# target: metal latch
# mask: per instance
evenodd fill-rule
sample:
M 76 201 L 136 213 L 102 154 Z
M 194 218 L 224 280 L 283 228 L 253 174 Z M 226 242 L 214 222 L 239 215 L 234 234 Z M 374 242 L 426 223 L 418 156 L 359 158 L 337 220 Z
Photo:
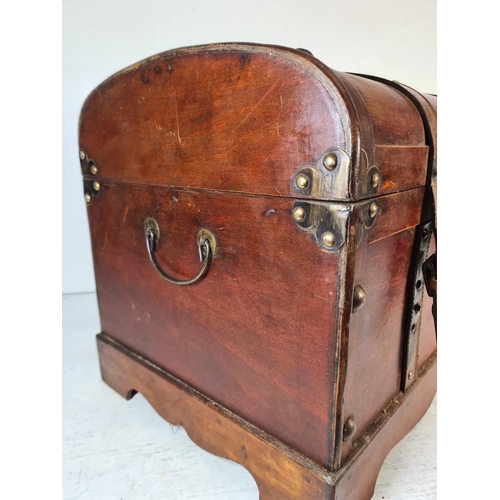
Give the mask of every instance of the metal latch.
M 422 267 L 424 280 L 427 292 L 429 296 L 433 299 L 432 311 L 436 333 L 437 336 L 437 254 L 433 253 L 424 263 Z

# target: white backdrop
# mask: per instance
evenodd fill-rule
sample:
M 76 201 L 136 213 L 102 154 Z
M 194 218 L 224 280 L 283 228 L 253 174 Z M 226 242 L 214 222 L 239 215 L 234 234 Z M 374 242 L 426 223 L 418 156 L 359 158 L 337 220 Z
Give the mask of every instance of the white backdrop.
M 77 128 L 80 109 L 87 95 L 106 78 L 117 71 L 154 54 L 177 47 L 227 41 L 268 43 L 306 48 L 328 65 L 337 70 L 371 74 L 397 80 L 424 92 L 436 93 L 436 0 L 239 0 L 63 0 L 63 287 L 63 293 L 89 292 L 95 290 L 90 244 L 78 155 Z

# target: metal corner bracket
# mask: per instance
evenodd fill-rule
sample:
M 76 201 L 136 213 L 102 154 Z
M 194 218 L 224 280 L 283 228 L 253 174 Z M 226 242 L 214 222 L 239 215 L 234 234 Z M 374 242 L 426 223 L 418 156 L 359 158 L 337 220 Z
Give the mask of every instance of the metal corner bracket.
M 84 192 L 86 202 L 89 206 L 93 201 L 94 197 L 98 196 L 101 189 L 101 185 L 97 178 L 98 169 L 95 161 L 89 158 L 87 152 L 82 148 L 80 148 L 79 155 L 80 162 L 83 176 Z
M 330 198 L 342 200 L 349 200 L 349 191 L 350 169 L 351 160 L 348 154 L 343 150 L 339 148 L 329 148 L 322 153 L 315 164 L 306 165 L 300 168 L 296 173 L 292 183 L 292 190 L 305 196 L 310 196 L 320 198 Z
M 292 210 L 292 214 L 295 221 L 299 227 L 310 234 L 314 239 L 319 248 L 328 251 L 334 251 L 338 250 L 344 245 L 347 235 L 347 228 L 351 211 L 351 207 L 347 205 L 298 200 L 294 204 Z

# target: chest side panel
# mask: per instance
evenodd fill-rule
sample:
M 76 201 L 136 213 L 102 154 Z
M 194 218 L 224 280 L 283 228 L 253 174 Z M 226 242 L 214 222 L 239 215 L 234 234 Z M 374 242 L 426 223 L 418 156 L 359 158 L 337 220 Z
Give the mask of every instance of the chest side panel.
M 102 330 L 228 408 L 319 463 L 327 464 L 331 453 L 332 429 L 334 350 L 336 339 L 337 298 L 343 270 L 339 262 L 340 251 L 329 251 L 319 248 L 314 238 L 297 225 L 292 217 L 293 200 L 218 193 L 196 192 L 158 187 L 103 183 L 100 193 L 88 208 Z M 142 223 L 149 217 L 156 219 L 161 232 L 156 254 L 160 266 L 175 278 L 185 279 L 193 276 L 200 266 L 195 237 L 201 228 L 211 230 L 217 241 L 217 250 L 207 275 L 197 284 L 182 287 L 168 283 L 156 274 L 148 260 Z

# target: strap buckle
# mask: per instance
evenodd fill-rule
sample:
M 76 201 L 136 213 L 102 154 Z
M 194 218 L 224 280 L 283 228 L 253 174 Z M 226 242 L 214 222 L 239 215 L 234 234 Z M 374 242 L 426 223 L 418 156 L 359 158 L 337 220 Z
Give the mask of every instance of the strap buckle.
M 436 334 L 437 338 L 437 254 L 433 253 L 424 263 L 422 267 L 424 279 L 425 284 L 428 295 L 433 299 L 432 307 L 432 311 Z
M 423 267 L 423 274 L 427 292 L 430 297 L 435 298 L 437 297 L 437 254 L 435 253 L 424 262 Z

